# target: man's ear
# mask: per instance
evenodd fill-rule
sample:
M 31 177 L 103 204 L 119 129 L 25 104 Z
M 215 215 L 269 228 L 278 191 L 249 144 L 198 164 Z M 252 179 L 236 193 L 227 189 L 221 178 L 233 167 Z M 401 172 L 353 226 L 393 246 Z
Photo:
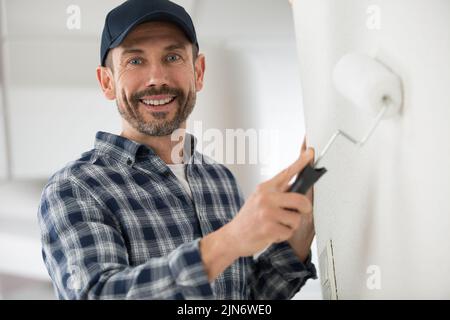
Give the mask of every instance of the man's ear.
M 110 100 L 114 100 L 116 99 L 114 81 L 114 77 L 112 72 L 110 68 L 105 67 L 101 66 L 98 66 L 96 70 L 98 80 L 102 90 L 106 98 Z
M 197 92 L 201 90 L 203 87 L 203 82 L 205 70 L 205 57 L 203 54 L 199 54 L 195 62 L 194 66 L 195 70 L 195 74 L 196 90 Z

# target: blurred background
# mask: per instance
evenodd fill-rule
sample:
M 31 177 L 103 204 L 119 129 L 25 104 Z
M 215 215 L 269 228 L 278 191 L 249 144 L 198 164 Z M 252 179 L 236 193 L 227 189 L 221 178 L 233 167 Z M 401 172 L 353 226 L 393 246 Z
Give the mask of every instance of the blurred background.
M 97 83 L 95 70 L 99 62 L 100 37 L 106 13 L 123 1 L 109 0 L 0 0 L 0 295 L 0 299 L 54 299 L 53 290 L 41 257 L 39 232 L 36 216 L 41 190 L 51 174 L 93 147 L 95 133 L 100 130 L 120 134 L 120 120 L 115 104 L 105 99 Z M 305 130 L 304 126 L 301 90 L 292 11 L 288 0 L 177 0 L 192 16 L 198 35 L 201 52 L 206 55 L 205 87 L 198 95 L 197 103 L 187 128 L 197 136 L 210 129 L 218 129 L 225 137 L 227 129 L 250 130 L 245 148 L 255 145 L 255 131 L 259 153 L 258 161 L 229 161 L 225 163 L 234 173 L 247 196 L 258 183 L 272 176 L 295 159 L 299 153 Z M 321 299 L 320 281 L 309 282 L 294 299 Z M 313 262 L 318 263 L 314 247 Z

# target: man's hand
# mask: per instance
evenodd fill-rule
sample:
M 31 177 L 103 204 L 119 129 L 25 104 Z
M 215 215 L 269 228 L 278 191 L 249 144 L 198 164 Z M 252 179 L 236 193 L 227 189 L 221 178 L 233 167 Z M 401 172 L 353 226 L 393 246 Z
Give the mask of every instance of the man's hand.
M 303 232 L 307 232 L 309 236 L 312 222 L 312 207 L 311 200 L 306 196 L 296 193 L 285 191 L 288 189 L 290 180 L 295 176 L 309 163 L 314 159 L 314 149 L 308 149 L 301 153 L 301 156 L 295 162 L 271 179 L 259 185 L 256 190 L 249 198 L 234 219 L 225 227 L 227 231 L 234 248 L 239 256 L 250 256 L 260 251 L 273 243 L 289 240 L 290 243 L 295 244 L 299 241 L 303 240 Z M 309 240 L 308 236 L 304 240 Z
M 303 261 L 307 257 L 314 233 L 312 221 L 312 192 L 305 196 L 294 192 L 287 192 L 290 180 L 300 172 L 309 163 L 314 160 L 314 150 L 310 148 L 305 151 L 303 147 L 300 157 L 288 167 L 271 179 L 259 185 L 256 190 L 248 199 L 233 220 L 221 228 L 205 236 L 200 242 L 200 250 L 203 262 L 209 281 L 212 281 L 239 257 L 251 256 L 261 251 L 271 244 L 288 240 L 299 258 Z

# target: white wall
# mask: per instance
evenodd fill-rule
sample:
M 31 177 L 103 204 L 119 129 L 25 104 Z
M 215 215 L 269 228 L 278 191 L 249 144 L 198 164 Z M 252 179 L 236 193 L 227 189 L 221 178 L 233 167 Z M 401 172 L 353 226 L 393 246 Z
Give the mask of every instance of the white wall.
M 81 152 L 92 147 L 95 133 L 99 129 L 118 131 L 118 118 L 114 105 L 103 98 L 96 81 L 95 71 L 99 58 L 99 42 L 105 14 L 110 6 L 120 3 L 120 1 L 61 1 L 41 0 L 31 3 L 27 1 L 3 1 L 4 16 L 3 27 L 3 75 L 7 92 L 8 125 L 9 129 L 8 135 L 11 148 L 11 174 L 13 179 L 41 179 L 46 178 L 69 161 L 78 157 Z M 67 29 L 66 22 L 69 15 L 66 10 L 72 4 L 79 5 L 81 16 L 81 29 Z M 29 161 L 32 154 L 33 161 Z
M 250 41 L 228 41 L 221 43 L 206 42 L 203 47 L 207 63 L 207 70 L 204 89 L 199 95 L 198 103 L 189 121 L 189 128 L 195 129 L 195 122 L 202 121 L 204 132 L 212 128 L 221 130 L 225 137 L 226 129 L 243 129 L 256 134 L 254 141 L 259 152 L 256 165 L 250 164 L 249 141 L 247 139 L 245 164 L 238 164 L 236 155 L 231 163 L 227 163 L 236 173 L 246 194 L 254 191 L 255 183 L 269 178 L 286 166 L 298 156 L 304 132 L 299 76 L 294 43 L 271 41 L 258 39 Z M 222 157 L 217 157 L 217 161 L 226 161 L 226 145 Z
M 349 52 L 357 51 L 372 55 L 387 65 L 402 78 L 404 87 L 404 107 L 399 117 L 383 121 L 368 144 L 359 150 L 344 140 L 337 141 L 322 164 L 330 170 L 315 187 L 315 216 L 319 253 L 323 251 L 329 239 L 333 242 L 338 298 L 450 298 L 450 237 L 448 232 L 450 225 L 450 202 L 448 196 L 450 189 L 450 128 L 449 124 L 450 114 L 450 2 L 446 0 L 341 0 L 294 0 L 293 6 L 298 44 L 307 131 L 311 144 L 320 150 L 338 127 L 361 137 L 373 118 L 355 108 L 335 91 L 331 81 L 332 68 L 340 57 Z M 373 17 L 366 11 L 375 4 L 380 11 L 380 29 L 369 29 L 366 22 Z M 367 281 L 374 278 L 366 272 L 369 266 L 376 266 L 380 272 L 380 289 L 367 287 Z
M 0 139 L 0 180 L 8 178 L 7 177 L 7 155 L 6 140 L 6 136 L 1 134 Z M 3 86 L 0 82 L 0 132 L 5 132 L 5 123 L 6 125 L 5 118 L 5 112 L 3 102 L 3 94 L 4 88 L 3 90 Z
M 7 173 L 8 169 L 7 160 L 7 139 L 5 134 L 6 130 L 6 111 L 4 103 L 5 101 L 5 86 L 3 76 L 4 72 L 3 71 L 3 49 L 2 42 L 0 42 L 0 133 L 4 133 L 0 135 L 0 180 L 6 179 L 8 175 Z M 3 37 L 4 35 L 4 9 L 0 1 L 0 36 Z

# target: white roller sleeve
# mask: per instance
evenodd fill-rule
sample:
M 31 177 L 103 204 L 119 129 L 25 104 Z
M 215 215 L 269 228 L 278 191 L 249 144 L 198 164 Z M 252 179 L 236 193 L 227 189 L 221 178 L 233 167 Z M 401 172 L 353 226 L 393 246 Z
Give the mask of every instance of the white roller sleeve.
M 377 115 L 385 102 L 387 96 L 391 102 L 389 109 L 385 113 L 383 118 L 388 118 L 393 116 L 398 113 L 402 103 L 402 86 L 400 78 L 380 62 L 377 61 L 366 55 L 357 53 L 351 53 L 342 57 L 336 65 L 333 72 L 333 78 L 334 84 L 338 92 L 353 103 L 357 107 L 364 109 Z

